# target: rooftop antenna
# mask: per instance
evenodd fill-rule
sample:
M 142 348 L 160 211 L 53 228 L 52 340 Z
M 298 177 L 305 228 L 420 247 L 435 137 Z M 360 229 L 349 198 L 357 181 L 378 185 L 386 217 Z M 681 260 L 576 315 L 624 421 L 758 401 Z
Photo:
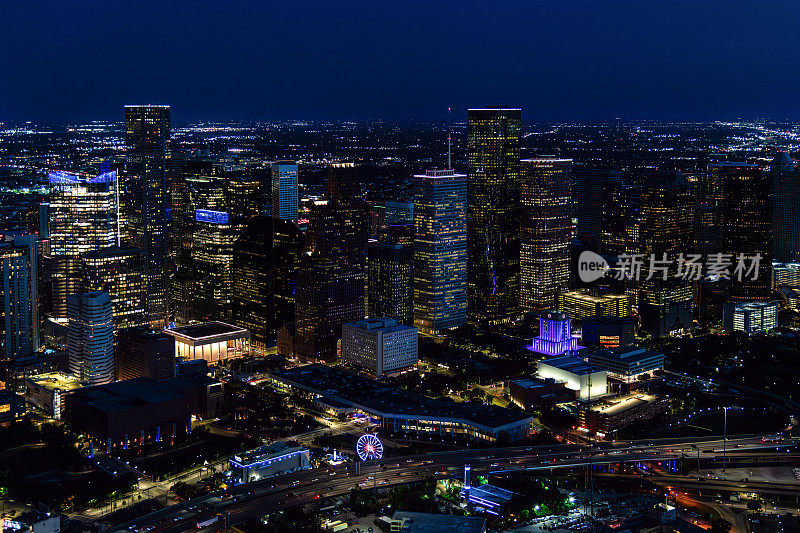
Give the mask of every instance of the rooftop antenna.
M 448 107 L 448 166 L 448 170 L 452 169 L 451 158 L 451 123 L 452 125 L 451 118 L 451 107 Z

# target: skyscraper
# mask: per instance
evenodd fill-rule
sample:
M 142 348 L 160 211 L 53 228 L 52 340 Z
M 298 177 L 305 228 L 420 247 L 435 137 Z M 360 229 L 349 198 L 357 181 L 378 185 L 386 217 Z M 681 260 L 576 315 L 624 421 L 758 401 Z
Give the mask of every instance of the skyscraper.
M 414 271 L 413 276 L 414 325 L 422 332 L 435 333 L 462 325 L 467 317 L 467 177 L 452 170 L 430 170 L 426 174 L 415 176 L 416 184 L 415 203 Z
M 572 159 L 551 158 L 529 159 L 522 161 L 520 192 L 522 207 L 520 230 L 520 303 L 523 311 L 555 309 L 558 293 L 568 289 L 569 279 L 569 247 L 572 234 L 572 221 L 570 213 L 572 188 Z
M 0 356 L 11 359 L 27 356 L 39 348 L 39 338 L 36 255 L 35 235 L 0 236 Z
M 205 320 L 230 320 L 232 312 L 233 282 L 233 246 L 240 233 L 236 223 L 228 212 L 203 209 L 196 209 L 192 242 L 192 262 L 195 279 L 195 310 L 196 316 Z
M 73 294 L 68 297 L 68 347 L 70 371 L 81 381 L 89 385 L 97 385 L 113 382 L 115 375 L 114 358 L 113 313 L 111 300 L 107 292 L 97 291 L 88 293 Z
M 719 252 L 731 255 L 731 259 L 735 267 L 737 256 L 754 257 L 760 253 L 760 259 L 757 279 L 753 280 L 748 275 L 740 282 L 733 274 L 728 282 L 728 300 L 738 302 L 769 299 L 771 295 L 772 207 L 772 179 L 758 165 L 738 162 L 709 164 L 708 169 L 713 198 L 719 212 Z
M 577 236 L 585 247 L 597 253 L 601 253 L 604 232 L 609 232 L 609 220 L 604 216 L 607 207 L 613 199 L 613 191 L 621 185 L 622 179 L 622 172 L 618 169 L 589 166 L 576 166 L 574 170 L 575 182 L 575 195 L 577 206 L 577 215 L 578 221 Z
M 312 207 L 307 251 L 303 256 L 297 283 L 295 324 L 298 356 L 306 360 L 335 360 L 337 355 L 337 343 L 341 336 L 341 324 L 363 319 L 365 310 L 364 292 L 365 286 L 364 269 L 367 228 L 366 213 L 357 176 L 357 167 L 352 163 L 337 163 L 332 165 L 326 185 L 326 199 L 316 202 Z
M 639 251 L 648 270 L 651 258 L 662 260 L 665 255 L 670 262 L 666 280 L 658 272 L 648 280 L 644 275 L 638 282 L 638 308 L 642 328 L 654 335 L 663 336 L 674 330 L 692 328 L 692 309 L 693 281 L 677 277 L 677 259 L 680 254 L 690 254 L 693 241 L 694 213 L 694 201 L 691 186 L 679 171 L 649 173 L 644 179 L 639 210 Z
M 272 176 L 272 217 L 280 219 L 297 221 L 298 217 L 299 200 L 298 195 L 298 166 L 296 163 L 287 161 L 280 161 L 271 164 Z
M 148 318 L 152 326 L 159 327 L 165 325 L 169 316 L 168 307 L 168 268 L 166 244 L 168 227 L 166 219 L 169 199 L 166 180 L 167 146 L 170 135 L 170 109 L 168 105 L 125 106 L 126 138 L 125 175 L 121 191 L 125 238 L 129 243 L 145 252 L 148 263 Z
M 413 287 L 412 283 L 413 263 L 413 256 L 411 248 L 402 245 L 374 242 L 370 242 L 367 247 L 368 314 L 371 318 L 386 317 L 391 318 L 403 325 L 413 325 Z
M 519 246 L 518 223 L 521 116 L 521 109 L 486 108 L 468 110 L 468 305 L 470 321 L 484 327 L 507 323 L 519 315 Z
M 295 293 L 299 265 L 304 243 L 304 232 L 293 221 L 264 217 L 258 217 L 250 221 L 234 245 L 233 258 L 233 323 L 251 332 L 251 344 L 254 348 L 264 350 L 269 346 L 285 323 L 295 321 Z
M 55 318 L 67 318 L 67 296 L 81 291 L 81 269 L 80 256 L 88 251 L 105 249 L 118 244 L 120 227 L 118 203 L 117 174 L 114 170 L 94 176 L 78 173 L 57 171 L 49 173 L 50 195 L 50 243 L 52 311 Z
M 800 262 L 800 208 L 800 172 L 787 152 L 780 152 L 773 160 L 770 167 L 770 171 L 772 178 L 772 208 L 774 228 L 774 234 L 773 259 L 779 262 Z
M 147 295 L 147 262 L 143 251 L 137 248 L 121 248 L 115 247 L 87 252 L 81 256 L 82 270 L 82 281 L 81 292 L 85 293 L 99 291 L 104 291 L 108 293 L 112 303 L 114 332 L 121 329 L 148 325 L 149 321 L 147 315 L 146 301 Z

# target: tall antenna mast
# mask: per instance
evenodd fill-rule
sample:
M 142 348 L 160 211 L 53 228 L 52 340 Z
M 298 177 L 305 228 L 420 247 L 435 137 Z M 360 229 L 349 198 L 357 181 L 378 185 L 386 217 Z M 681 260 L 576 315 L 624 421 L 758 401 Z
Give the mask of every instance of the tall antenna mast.
M 448 166 L 448 170 L 452 169 L 451 156 L 451 107 L 448 107 Z

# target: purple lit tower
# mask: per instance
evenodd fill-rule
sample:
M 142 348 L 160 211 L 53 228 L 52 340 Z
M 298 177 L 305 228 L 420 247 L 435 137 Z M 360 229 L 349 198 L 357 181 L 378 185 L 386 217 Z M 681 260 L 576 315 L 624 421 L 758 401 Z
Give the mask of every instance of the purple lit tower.
M 551 356 L 561 355 L 568 352 L 584 349 L 584 347 L 578 345 L 578 339 L 571 336 L 571 321 L 565 313 L 547 311 L 539 318 L 540 327 L 538 336 L 532 339 L 532 343 L 527 350 Z

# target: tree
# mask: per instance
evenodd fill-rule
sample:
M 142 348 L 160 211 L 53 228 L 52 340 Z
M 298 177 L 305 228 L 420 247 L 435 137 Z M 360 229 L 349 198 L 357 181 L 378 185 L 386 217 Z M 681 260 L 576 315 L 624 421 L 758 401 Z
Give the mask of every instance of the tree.
M 732 527 L 732 524 L 726 520 L 720 518 L 713 521 L 711 529 L 712 533 L 728 533 Z

